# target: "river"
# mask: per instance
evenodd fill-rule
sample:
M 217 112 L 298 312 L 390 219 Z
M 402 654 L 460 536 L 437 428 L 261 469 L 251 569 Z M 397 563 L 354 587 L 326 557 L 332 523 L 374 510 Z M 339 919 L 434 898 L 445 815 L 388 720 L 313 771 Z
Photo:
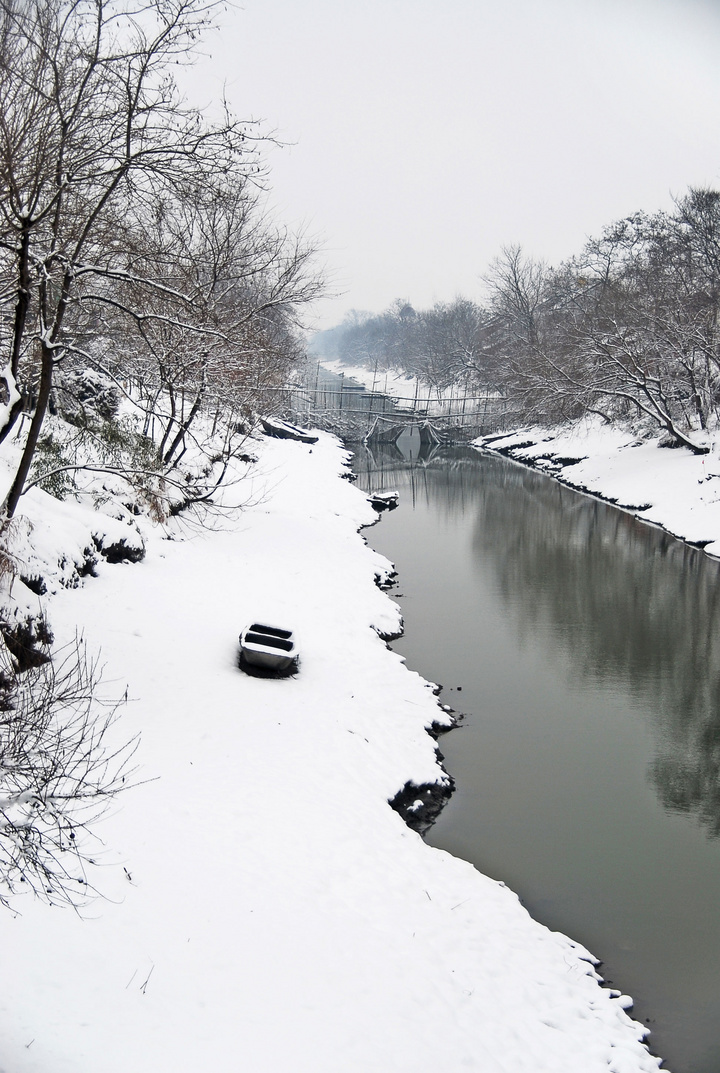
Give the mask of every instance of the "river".
M 405 433 L 399 450 L 357 451 L 354 464 L 362 489 L 400 491 L 400 506 L 365 533 L 372 546 L 395 562 L 406 633 L 394 646 L 422 676 L 443 685 L 442 700 L 467 715 L 460 727 L 441 739 L 441 747 L 458 789 L 426 840 L 473 862 L 478 869 L 512 887 L 535 918 L 585 944 L 601 961 L 605 981 L 636 999 L 633 1015 L 651 1028 L 650 1046 L 674 1073 L 719 1073 L 720 1054 L 720 564 L 625 513 L 503 459 L 464 448 L 444 449 L 424 461 L 418 457 L 419 442 Z

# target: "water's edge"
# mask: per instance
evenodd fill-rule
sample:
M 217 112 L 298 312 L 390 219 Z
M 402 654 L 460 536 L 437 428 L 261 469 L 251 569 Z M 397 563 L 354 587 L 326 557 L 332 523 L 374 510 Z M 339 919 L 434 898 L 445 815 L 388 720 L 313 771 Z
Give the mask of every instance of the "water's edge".
M 720 555 L 707 550 L 708 545 L 714 543 L 713 538 L 693 541 L 661 524 L 644 517 L 637 506 L 630 506 L 609 495 L 605 495 L 578 482 L 574 482 L 563 473 L 564 467 L 557 471 L 550 471 L 520 453 L 529 446 L 536 446 L 536 442 L 527 440 L 520 444 L 503 447 L 493 447 L 486 443 L 474 443 L 469 446 L 480 454 L 486 453 L 492 456 L 501 457 L 514 464 L 537 473 L 580 494 L 607 504 L 627 514 L 650 528 L 663 532 L 693 549 L 701 551 L 715 561 L 720 561 Z M 514 433 L 503 433 L 503 438 Z

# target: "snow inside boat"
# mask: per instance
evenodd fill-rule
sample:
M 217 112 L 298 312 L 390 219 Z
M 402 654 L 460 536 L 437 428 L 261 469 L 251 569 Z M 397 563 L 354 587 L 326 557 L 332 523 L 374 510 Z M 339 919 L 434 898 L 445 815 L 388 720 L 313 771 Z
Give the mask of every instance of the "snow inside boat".
M 254 623 L 245 628 L 240 635 L 241 658 L 250 666 L 278 672 L 288 671 L 294 667 L 298 658 L 298 650 L 292 632 L 288 630 L 266 624 Z

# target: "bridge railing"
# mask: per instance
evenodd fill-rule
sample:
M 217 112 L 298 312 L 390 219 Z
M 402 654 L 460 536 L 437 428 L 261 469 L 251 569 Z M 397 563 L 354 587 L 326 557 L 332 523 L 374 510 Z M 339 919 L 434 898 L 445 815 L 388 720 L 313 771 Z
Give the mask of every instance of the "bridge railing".
M 502 396 L 488 392 L 468 392 L 456 387 L 440 393 L 416 383 L 414 395 L 403 396 L 366 387 L 339 373 L 335 373 L 319 365 L 308 368 L 304 381 L 291 387 L 290 412 L 297 420 L 333 431 L 347 439 L 362 440 L 385 423 L 392 425 L 419 426 L 428 421 L 439 435 L 454 432 L 463 439 L 505 427 L 507 402 Z

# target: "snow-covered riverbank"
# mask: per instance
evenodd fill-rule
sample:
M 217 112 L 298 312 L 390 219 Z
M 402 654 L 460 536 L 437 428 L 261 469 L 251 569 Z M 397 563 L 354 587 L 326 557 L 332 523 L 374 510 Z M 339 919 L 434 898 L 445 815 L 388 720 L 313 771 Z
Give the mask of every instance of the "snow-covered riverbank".
M 342 454 L 336 440 L 322 434 L 317 445 L 263 439 L 242 487 L 247 509 L 227 513 L 213 529 L 143 530 L 148 554 L 140 564 L 98 565 L 98 577 L 48 597 L 49 616 L 59 644 L 82 628 L 91 649 L 101 649 L 108 694 L 130 693 L 120 721 L 124 738 L 140 732 L 141 785 L 119 797 L 102 826 L 95 882 L 105 895 L 80 916 L 24 898 L 2 916 L 1 1070 L 5 1073 L 175 1073 L 200 1069 L 256 1073 L 409 1073 L 415 1070 L 556 1073 L 633 1073 L 657 1068 L 620 996 L 599 986 L 586 950 L 531 920 L 512 892 L 444 852 L 429 848 L 387 803 L 405 784 L 444 780 L 427 727 L 445 717 L 430 689 L 377 635 L 397 630 L 400 610 L 374 582 L 390 568 L 356 532 L 376 517 L 361 492 L 342 477 Z M 297 677 L 278 680 L 246 677 L 236 666 L 239 628 L 256 618 L 294 628 L 303 656 Z M 44 558 L 71 533 L 70 509 L 33 491 L 27 505 L 39 528 L 42 518 L 64 518 L 43 536 Z M 76 517 L 78 549 L 89 518 Z
M 710 554 L 720 556 L 720 441 L 715 436 L 705 435 L 708 454 L 694 454 L 689 449 L 660 446 L 667 438 L 661 436 L 640 440 L 633 432 L 610 426 L 593 417 L 557 428 L 525 427 L 507 435 L 494 435 L 476 440 L 477 446 L 502 453 L 513 459 L 545 472 L 571 486 L 598 496 L 692 544 L 703 547 Z

